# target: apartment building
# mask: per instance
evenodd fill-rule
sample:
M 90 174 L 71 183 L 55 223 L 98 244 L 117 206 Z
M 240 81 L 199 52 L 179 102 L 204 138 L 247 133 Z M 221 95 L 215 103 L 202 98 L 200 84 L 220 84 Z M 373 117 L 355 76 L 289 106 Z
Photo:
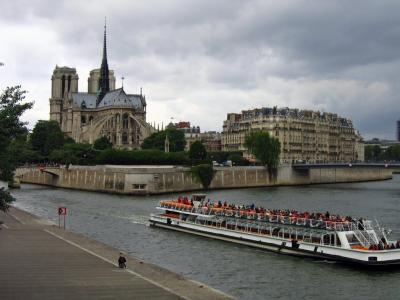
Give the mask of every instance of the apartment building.
M 281 147 L 281 153 L 280 157 L 281 163 L 291 163 L 299 161 L 314 163 L 363 161 L 364 156 L 361 150 L 362 139 L 353 126 L 352 121 L 348 119 L 340 117 L 336 114 L 316 111 L 274 107 L 270 108 L 265 107 L 260 109 L 245 110 L 240 113 L 228 113 L 227 118 L 224 122 L 221 141 L 223 151 L 234 151 L 239 150 L 244 151 L 245 156 L 250 156 L 247 150 L 244 146 L 245 137 L 251 130 L 265 130 L 269 132 L 271 136 L 275 137 L 280 141 Z

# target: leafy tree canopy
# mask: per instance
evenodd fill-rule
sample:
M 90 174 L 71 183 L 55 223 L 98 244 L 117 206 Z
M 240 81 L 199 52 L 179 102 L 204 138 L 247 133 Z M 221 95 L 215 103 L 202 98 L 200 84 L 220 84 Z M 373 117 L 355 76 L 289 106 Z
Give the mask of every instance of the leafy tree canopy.
M 68 143 L 70 144 L 65 144 L 62 148 L 53 150 L 49 156 L 49 160 L 52 162 L 64 164 L 85 165 L 91 165 L 95 164 L 95 161 L 98 155 L 99 151 L 92 148 L 91 144 L 75 143 Z
M 365 148 L 365 160 L 368 161 L 372 161 L 376 162 L 383 161 L 400 161 L 400 145 L 394 145 L 390 146 L 386 149 L 381 148 L 381 146 L 377 145 L 366 145 Z
M 32 145 L 28 142 L 28 133 L 26 133 L 15 139 L 10 143 L 9 148 L 10 154 L 15 160 L 18 164 L 19 165 L 21 165 L 28 162 L 29 163 L 38 163 L 43 161 L 44 157 L 39 154 L 40 153 L 32 149 Z
M 278 139 L 271 137 L 267 131 L 252 131 L 245 137 L 245 147 L 247 147 L 249 151 L 256 159 L 260 160 L 263 165 L 267 165 L 268 169 L 271 170 L 276 169 L 279 163 L 280 147 L 280 143 Z
M 190 146 L 189 153 L 189 158 L 192 160 L 205 160 L 207 157 L 207 153 L 206 149 L 202 143 L 201 141 L 196 141 Z
M 169 148 L 170 152 L 179 152 L 184 150 L 186 143 L 183 131 L 172 128 L 168 128 L 168 129 L 154 133 L 144 140 L 141 147 L 143 149 L 148 149 L 159 150 L 164 151 L 166 135 L 168 135 L 169 143 Z
M 248 166 L 250 162 L 241 155 L 236 153 L 233 154 L 229 155 L 227 160 L 231 160 L 233 165 L 236 166 Z
M 9 207 L 10 204 L 15 200 L 8 191 L 7 192 L 4 188 L 0 188 L 0 210 L 6 212 L 8 211 Z
M 191 169 L 192 176 L 201 183 L 204 189 L 208 189 L 213 179 L 216 172 L 214 170 L 212 165 L 208 164 L 200 164 L 196 166 L 193 166 Z
M 64 144 L 66 140 L 63 133 L 60 128 L 58 123 L 55 121 L 51 121 L 39 120 L 36 124 L 34 128 L 30 137 L 30 142 L 32 146 L 33 150 L 37 151 L 43 156 L 48 156 L 52 151 L 56 149 L 60 149 Z
M 33 103 L 31 102 L 24 102 L 26 91 L 21 90 L 21 86 L 17 86 L 13 87 L 7 87 L 0 95 L 0 180 L 8 181 L 12 180 L 14 171 L 18 161 L 10 148 L 10 145 L 19 138 L 27 133 L 27 129 L 24 124 L 20 119 L 20 118 L 24 112 L 32 107 Z M 8 192 L 1 188 L 0 193 L 0 210 L 6 211 L 9 204 L 14 200 Z
M 212 161 L 217 161 L 218 163 L 222 163 L 232 159 L 230 157 L 233 155 L 243 156 L 243 152 L 241 151 L 209 151 L 207 157 L 208 155 L 208 159 Z
M 166 153 L 162 151 L 158 150 L 127 150 L 111 149 L 101 150 L 96 159 L 96 163 L 101 164 L 128 165 L 189 165 L 189 160 L 186 152 L 172 152 Z
M 103 150 L 107 149 L 112 148 L 112 144 L 107 137 L 103 136 L 94 141 L 93 148 L 99 150 Z

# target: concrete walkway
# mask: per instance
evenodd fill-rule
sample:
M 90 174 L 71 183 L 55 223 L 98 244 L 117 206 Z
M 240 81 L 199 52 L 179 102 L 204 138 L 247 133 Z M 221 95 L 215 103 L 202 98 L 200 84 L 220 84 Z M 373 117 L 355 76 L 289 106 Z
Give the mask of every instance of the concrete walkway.
M 67 231 L 61 230 L 41 219 L 22 211 L 12 208 L 8 214 L 0 213 L 0 220 L 4 222 L 0 227 L 0 299 L 4 300 L 9 299 L 231 299 L 229 296 L 195 281 L 190 280 L 164 269 L 128 256 L 128 269 L 124 270 L 117 268 L 116 261 L 119 255 L 119 251 L 106 245 Z

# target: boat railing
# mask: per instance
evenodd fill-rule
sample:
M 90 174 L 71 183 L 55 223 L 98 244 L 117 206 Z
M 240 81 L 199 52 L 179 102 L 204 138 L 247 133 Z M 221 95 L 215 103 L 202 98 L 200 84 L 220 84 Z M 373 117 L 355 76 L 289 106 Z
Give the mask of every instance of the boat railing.
M 172 201 L 160 201 L 160 207 L 167 209 L 172 209 L 183 212 L 213 216 L 233 217 L 241 219 L 254 220 L 280 224 L 301 226 L 310 228 L 340 231 L 352 231 L 359 230 L 359 221 L 355 222 L 353 221 L 334 221 L 319 219 L 302 218 L 295 216 L 290 216 L 267 213 L 262 213 L 254 211 L 234 210 L 225 208 L 200 206 L 197 207 Z M 364 219 L 363 224 L 365 230 L 372 229 L 372 223 Z

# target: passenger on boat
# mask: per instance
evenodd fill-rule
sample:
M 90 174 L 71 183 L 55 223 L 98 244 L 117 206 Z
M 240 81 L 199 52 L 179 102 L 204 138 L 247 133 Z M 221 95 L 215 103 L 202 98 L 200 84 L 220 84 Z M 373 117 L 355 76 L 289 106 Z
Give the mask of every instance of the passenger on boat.
M 380 241 L 378 245 L 378 250 L 384 250 L 384 244 Z
M 358 221 L 358 229 L 360 230 L 364 230 L 363 220 L 364 219 L 360 217 Z

